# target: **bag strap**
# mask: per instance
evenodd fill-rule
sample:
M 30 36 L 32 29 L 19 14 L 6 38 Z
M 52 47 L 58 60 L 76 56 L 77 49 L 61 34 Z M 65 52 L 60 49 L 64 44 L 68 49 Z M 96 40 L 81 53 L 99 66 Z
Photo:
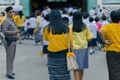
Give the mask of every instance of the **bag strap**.
M 67 38 L 68 48 L 68 52 L 70 52 L 70 40 L 68 32 L 67 34 Z

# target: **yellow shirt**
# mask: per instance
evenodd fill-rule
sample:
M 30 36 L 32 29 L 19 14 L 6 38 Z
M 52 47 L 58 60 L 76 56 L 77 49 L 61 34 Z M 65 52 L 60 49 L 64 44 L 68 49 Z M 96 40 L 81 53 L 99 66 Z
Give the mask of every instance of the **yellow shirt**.
M 53 32 L 48 33 L 48 27 L 46 27 L 43 32 L 43 35 L 46 41 L 47 40 L 49 42 L 48 46 L 48 50 L 52 52 L 58 52 L 63 50 L 68 49 L 68 38 L 67 40 L 68 36 L 67 38 L 68 34 L 55 34 L 55 35 L 51 33 Z M 70 45 L 72 45 L 72 35 L 71 31 L 69 31 L 69 35 Z
M 40 27 L 41 21 L 41 16 L 37 16 L 36 21 L 36 26 L 39 27 Z
M 2 16 L 4 17 L 0 17 L 0 26 L 6 18 L 6 16 Z
M 110 45 L 105 44 L 104 50 L 107 51 L 113 51 L 120 52 L 120 24 L 116 23 L 112 23 L 110 24 L 104 25 L 101 29 L 104 33 L 106 41 L 107 40 L 113 41 L 112 42 Z
M 14 17 L 14 20 L 17 26 L 19 27 L 23 27 L 24 25 L 25 20 L 25 16 L 21 16 L 23 17 L 21 19 L 19 15 L 18 15 Z
M 92 37 L 92 34 L 87 26 L 86 29 L 84 31 L 80 32 L 72 32 L 73 40 L 73 48 L 76 49 L 83 49 L 87 48 L 88 43 L 88 39 L 89 41 Z M 73 26 L 72 25 L 68 26 L 71 28 L 71 31 Z

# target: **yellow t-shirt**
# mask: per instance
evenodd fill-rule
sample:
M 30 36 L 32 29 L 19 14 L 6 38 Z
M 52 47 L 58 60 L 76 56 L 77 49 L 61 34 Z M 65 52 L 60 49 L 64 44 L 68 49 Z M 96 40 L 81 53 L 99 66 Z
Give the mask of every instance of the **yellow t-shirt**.
M 3 23 L 6 18 L 6 16 L 2 16 L 4 17 L 0 17 L 0 25 Z
M 25 20 L 25 16 L 21 16 L 23 17 L 21 19 L 19 15 L 18 15 L 14 17 L 14 20 L 17 26 L 19 27 L 23 27 L 24 25 Z
M 104 25 L 101 29 L 104 33 L 106 41 L 107 40 L 113 41 L 112 42 L 110 45 L 105 44 L 104 50 L 107 51 L 113 51 L 120 52 L 120 24 L 116 23 L 112 23 L 110 24 Z
M 43 35 L 46 41 L 47 40 L 49 42 L 48 46 L 48 50 L 52 52 L 58 52 L 63 50 L 68 49 L 68 38 L 67 40 L 68 36 L 67 38 L 68 34 L 55 34 L 55 35 L 51 33 L 53 32 L 48 33 L 48 27 L 45 27 L 44 32 L 43 30 Z M 69 31 L 69 35 L 70 45 L 72 45 L 72 36 L 71 31 Z
M 36 21 L 36 26 L 39 27 L 40 27 L 41 21 L 41 16 L 37 16 Z
M 86 29 L 84 31 L 80 32 L 72 32 L 73 40 L 73 49 L 83 49 L 87 48 L 88 43 L 88 39 L 89 41 L 92 37 L 92 34 L 87 26 L 86 25 Z M 68 26 L 71 28 L 71 31 L 73 26 L 72 25 Z

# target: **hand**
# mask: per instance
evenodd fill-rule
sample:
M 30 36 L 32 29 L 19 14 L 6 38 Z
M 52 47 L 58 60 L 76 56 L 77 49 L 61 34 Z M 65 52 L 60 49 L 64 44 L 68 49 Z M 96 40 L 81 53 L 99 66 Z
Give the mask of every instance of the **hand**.
M 17 33 L 21 32 L 17 29 L 16 32 Z
M 113 42 L 112 41 L 108 40 L 105 40 L 104 43 L 109 45 Z

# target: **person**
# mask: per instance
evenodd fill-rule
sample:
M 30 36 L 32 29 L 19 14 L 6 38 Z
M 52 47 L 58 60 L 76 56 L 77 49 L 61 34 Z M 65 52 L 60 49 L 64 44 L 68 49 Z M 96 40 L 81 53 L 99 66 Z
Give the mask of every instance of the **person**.
M 34 31 L 36 27 L 36 19 L 34 15 L 31 15 L 28 21 L 29 25 L 29 27 L 27 31 L 29 35 L 30 40 L 31 39 L 34 39 Z
M 97 32 L 97 45 L 99 50 L 101 50 L 101 46 L 102 48 L 101 44 L 103 44 L 103 43 L 98 33 L 98 32 L 101 28 L 101 24 L 99 20 L 101 19 L 98 17 L 95 18 L 95 23 L 97 26 L 98 31 Z
M 3 23 L 2 24 L 2 30 L 5 37 L 4 46 L 5 46 L 6 54 L 6 66 L 7 72 L 6 73 L 6 77 L 10 79 L 15 79 L 14 75 L 16 74 L 14 73 L 13 72 L 13 65 L 15 57 L 16 51 L 16 43 L 18 36 L 17 34 L 20 32 L 17 28 L 17 26 L 16 26 L 12 17 L 14 12 L 12 7 L 7 7 L 5 10 L 7 14 L 7 16 Z
M 107 24 L 109 24 L 109 23 L 106 16 L 104 15 L 100 18 L 102 19 L 101 26 L 103 26 Z
M 67 64 L 66 55 L 68 51 L 68 43 L 67 39 L 69 36 L 71 49 L 72 51 L 72 36 L 71 32 L 68 27 L 69 26 L 66 26 L 62 20 L 61 14 L 60 11 L 55 9 L 54 11 L 53 9 L 49 15 L 50 24 L 44 28 L 43 35 L 46 41 L 47 40 L 49 43 L 47 48 L 48 50 L 48 70 L 50 78 L 50 80 L 71 80 L 70 77 L 70 73 L 67 69 Z
M 120 13 L 119 12 L 114 10 L 114 12 L 113 10 L 110 14 L 111 20 L 112 23 L 104 25 L 100 30 L 99 33 L 102 39 L 105 44 L 104 50 L 106 51 L 106 57 L 108 70 L 109 76 L 109 80 L 120 80 L 120 43 L 119 45 L 120 41 L 120 24 L 118 23 L 120 19 L 120 15 L 119 15 Z
M 95 46 L 97 46 L 97 41 L 96 43 L 97 39 L 97 34 L 98 28 L 96 24 L 95 25 L 93 17 L 90 17 L 89 20 L 90 22 L 88 26 L 93 35 L 92 39 L 90 39 L 92 40 L 88 42 L 88 45 L 90 54 L 96 53 L 95 52 Z
M 19 43 L 21 44 L 22 43 L 22 39 L 24 39 L 24 27 L 25 17 L 22 11 L 20 11 L 19 10 L 18 15 L 17 14 L 14 18 L 14 20 L 17 26 L 20 31 L 20 36 Z
M 87 12 L 83 12 L 83 16 L 82 14 L 83 17 L 83 21 L 87 26 L 90 22 L 89 21 L 89 13 Z
M 47 48 L 49 43 L 47 43 L 49 42 L 45 40 L 43 36 L 43 31 L 45 27 L 49 25 L 49 14 L 45 16 L 44 19 L 41 24 L 41 42 L 42 50 L 43 56 L 45 53 L 46 55 L 48 51 Z
M 4 12 L 1 12 L 0 15 L 0 27 L 1 25 L 5 19 L 6 17 Z
M 82 16 L 81 12 L 77 12 L 79 11 L 75 12 L 74 11 L 73 18 L 73 25 L 70 25 L 71 31 L 72 29 L 73 42 L 73 46 L 74 52 L 76 56 L 76 60 L 78 65 L 78 70 L 75 70 L 74 73 L 75 80 L 82 80 L 85 67 L 86 68 L 88 68 L 88 52 L 87 45 L 88 41 L 92 38 L 92 35 L 89 29 L 86 25 L 87 24 L 84 24 L 82 20 Z
M 35 15 L 36 13 L 36 27 L 34 31 L 35 40 L 35 44 L 33 44 L 37 46 L 39 44 L 37 43 L 41 41 L 40 37 L 41 39 L 40 35 L 41 25 L 42 19 L 40 10 L 36 10 Z

